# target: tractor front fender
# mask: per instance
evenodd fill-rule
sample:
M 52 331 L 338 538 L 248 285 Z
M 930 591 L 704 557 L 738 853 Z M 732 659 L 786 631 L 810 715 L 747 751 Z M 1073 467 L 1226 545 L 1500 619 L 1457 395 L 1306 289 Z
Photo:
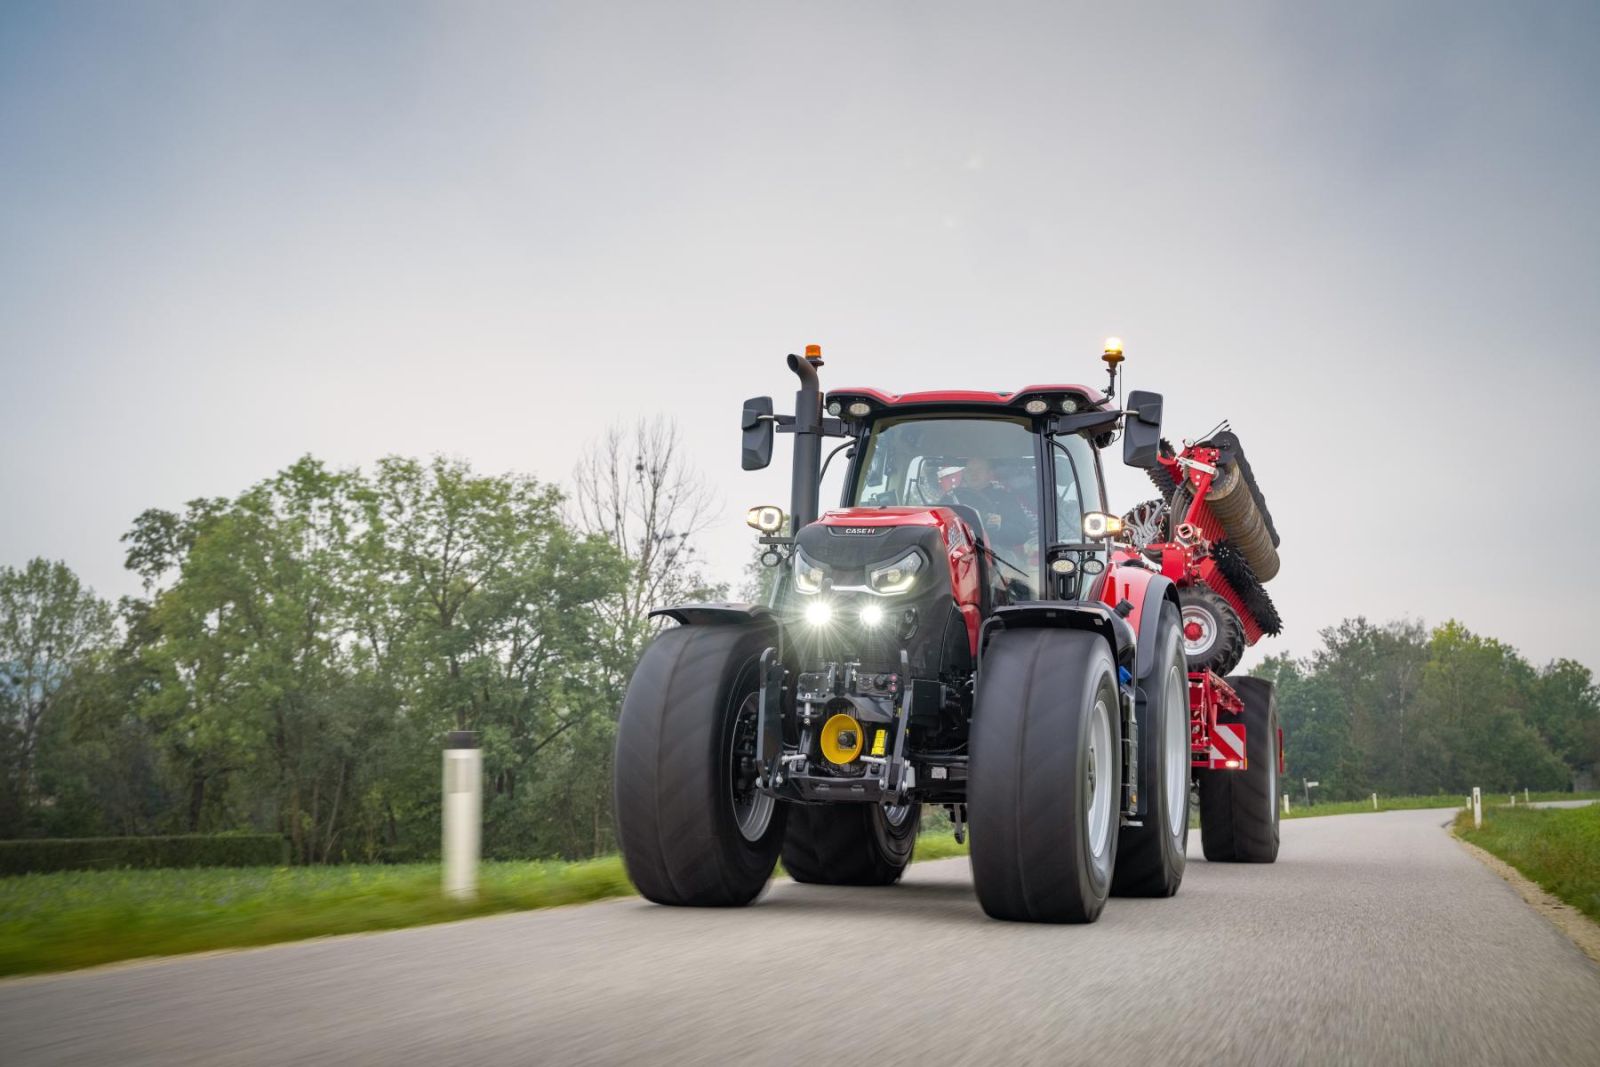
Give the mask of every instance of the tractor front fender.
M 1179 605 L 1176 585 L 1167 577 L 1146 571 L 1147 578 L 1139 595 L 1138 608 L 1133 621 L 1137 628 L 1138 638 L 1135 676 L 1141 683 L 1148 678 L 1154 667 L 1157 653 L 1157 631 L 1162 611 L 1163 601 L 1170 601 L 1176 609 Z
M 1153 669 L 1157 653 L 1156 640 L 1163 601 L 1168 601 L 1178 607 L 1177 588 L 1169 578 L 1139 563 L 1118 561 L 1108 573 L 1106 585 L 1102 592 L 1104 601 L 1114 605 L 1126 600 L 1131 607 L 1127 615 L 1127 621 L 1137 635 L 1137 654 L 1132 673 L 1142 686 Z
M 776 617 L 772 610 L 765 605 L 740 602 L 706 602 L 684 604 L 652 609 L 649 613 L 649 618 L 667 617 L 683 625 L 718 625 L 759 622 L 776 622 Z
M 1094 602 L 1038 601 L 997 608 L 985 622 L 980 634 L 980 671 L 981 667 L 981 653 L 989 638 L 997 630 L 1031 628 L 1061 628 L 1082 630 L 1098 634 L 1106 640 L 1119 667 L 1127 668 L 1131 675 L 1134 664 L 1135 633 L 1128 622 L 1105 604 Z

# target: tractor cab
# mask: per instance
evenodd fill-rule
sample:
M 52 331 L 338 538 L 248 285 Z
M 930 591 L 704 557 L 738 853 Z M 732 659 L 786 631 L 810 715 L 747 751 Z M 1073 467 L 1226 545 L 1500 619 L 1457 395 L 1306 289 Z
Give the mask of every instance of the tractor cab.
M 1047 588 L 1043 567 L 1051 544 L 1080 541 L 1084 514 L 1104 510 L 1098 453 L 1084 431 L 1052 435 L 1051 420 L 1011 408 L 1000 393 L 989 403 L 936 412 L 896 411 L 893 406 L 861 426 L 859 446 L 848 475 L 842 505 L 848 509 L 908 507 L 949 509 L 965 523 L 979 551 L 987 589 L 994 605 L 1037 600 Z
M 894 394 L 875 389 L 843 388 L 827 392 L 819 433 L 847 438 L 849 460 L 840 509 L 823 514 L 821 525 L 873 522 L 875 528 L 906 509 L 939 511 L 974 547 L 982 594 L 980 611 L 985 617 L 993 608 L 1043 600 L 1074 599 L 1088 592 L 1087 577 L 1104 572 L 1108 558 L 1103 523 L 1093 538 L 1085 535 L 1085 519 L 1103 514 L 1106 506 L 1099 450 L 1122 432 L 1127 460 L 1142 466 L 1154 465 L 1161 398 L 1144 392 L 1132 395 L 1134 418 L 1113 404 L 1114 386 L 1105 393 L 1080 384 L 1029 385 L 1014 392 L 940 391 Z M 770 456 L 770 445 L 749 438 L 784 430 L 801 433 L 778 416 L 749 423 L 750 412 L 771 411 L 769 398 L 747 401 L 746 458 L 760 463 Z M 792 523 L 802 544 L 805 524 L 816 521 L 805 446 L 798 443 Z M 830 539 L 798 553 L 799 562 L 825 565 L 840 545 Z M 789 552 L 792 539 L 764 529 L 773 551 L 764 561 L 775 566 Z M 753 509 L 752 525 L 779 518 L 780 509 Z M 781 580 L 778 601 L 791 600 Z

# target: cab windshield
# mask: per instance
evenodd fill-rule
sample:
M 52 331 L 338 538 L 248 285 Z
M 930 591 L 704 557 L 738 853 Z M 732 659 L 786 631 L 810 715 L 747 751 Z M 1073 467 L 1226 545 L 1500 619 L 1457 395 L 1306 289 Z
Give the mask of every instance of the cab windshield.
M 1027 420 L 1020 418 L 924 417 L 885 418 L 874 425 L 844 501 L 847 506 L 952 506 L 977 528 L 1001 564 L 1002 578 L 1018 597 L 1031 597 L 1039 566 L 1040 524 L 1038 505 L 1040 497 L 1034 435 Z

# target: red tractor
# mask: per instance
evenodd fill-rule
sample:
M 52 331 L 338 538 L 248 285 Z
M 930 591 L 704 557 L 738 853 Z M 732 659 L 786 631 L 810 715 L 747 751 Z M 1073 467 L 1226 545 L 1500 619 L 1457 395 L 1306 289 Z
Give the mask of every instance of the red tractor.
M 820 391 L 820 349 L 787 358 L 800 383 L 794 416 L 775 415 L 768 396 L 746 402 L 742 419 L 744 469 L 768 466 L 776 430 L 795 436 L 791 508 L 753 508 L 749 517 L 779 578 L 769 604 L 687 604 L 657 610 L 677 622 L 647 646 L 632 678 L 619 722 L 615 765 L 616 821 L 629 877 L 646 898 L 666 905 L 745 905 L 761 893 L 779 858 L 794 879 L 817 884 L 893 885 L 911 860 L 924 804 L 947 806 L 961 840 L 970 822 L 972 875 L 982 908 L 997 919 L 1093 922 L 1109 895 L 1170 897 L 1183 879 L 1192 787 L 1198 792 L 1204 853 L 1209 860 L 1273 862 L 1278 846 L 1277 778 L 1282 747 L 1271 685 L 1252 678 L 1223 678 L 1247 645 L 1279 625 L 1260 582 L 1277 571 L 1276 533 L 1236 438 L 1223 431 L 1176 452 L 1161 439 L 1161 396 L 1137 391 L 1115 404 L 1121 344 L 1108 342 L 1109 389 L 1040 384 L 1014 392 L 940 391 L 896 395 L 865 388 Z M 1119 519 L 1106 511 L 1099 453 L 1121 435 L 1125 463 L 1149 470 L 1164 495 Z M 848 464 L 841 507 L 818 516 L 822 438 L 839 437 Z

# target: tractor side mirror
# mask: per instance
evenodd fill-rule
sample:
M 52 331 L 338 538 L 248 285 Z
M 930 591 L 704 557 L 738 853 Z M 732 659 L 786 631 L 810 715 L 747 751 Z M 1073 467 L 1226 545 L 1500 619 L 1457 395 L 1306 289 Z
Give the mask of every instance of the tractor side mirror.
M 1131 391 L 1128 396 L 1123 432 L 1124 464 L 1134 467 L 1149 469 L 1158 466 L 1163 402 L 1161 394 L 1145 391 Z
M 774 433 L 773 402 L 770 396 L 762 396 L 745 401 L 742 414 L 742 466 L 744 470 L 758 470 L 766 468 L 771 462 L 774 444 Z

